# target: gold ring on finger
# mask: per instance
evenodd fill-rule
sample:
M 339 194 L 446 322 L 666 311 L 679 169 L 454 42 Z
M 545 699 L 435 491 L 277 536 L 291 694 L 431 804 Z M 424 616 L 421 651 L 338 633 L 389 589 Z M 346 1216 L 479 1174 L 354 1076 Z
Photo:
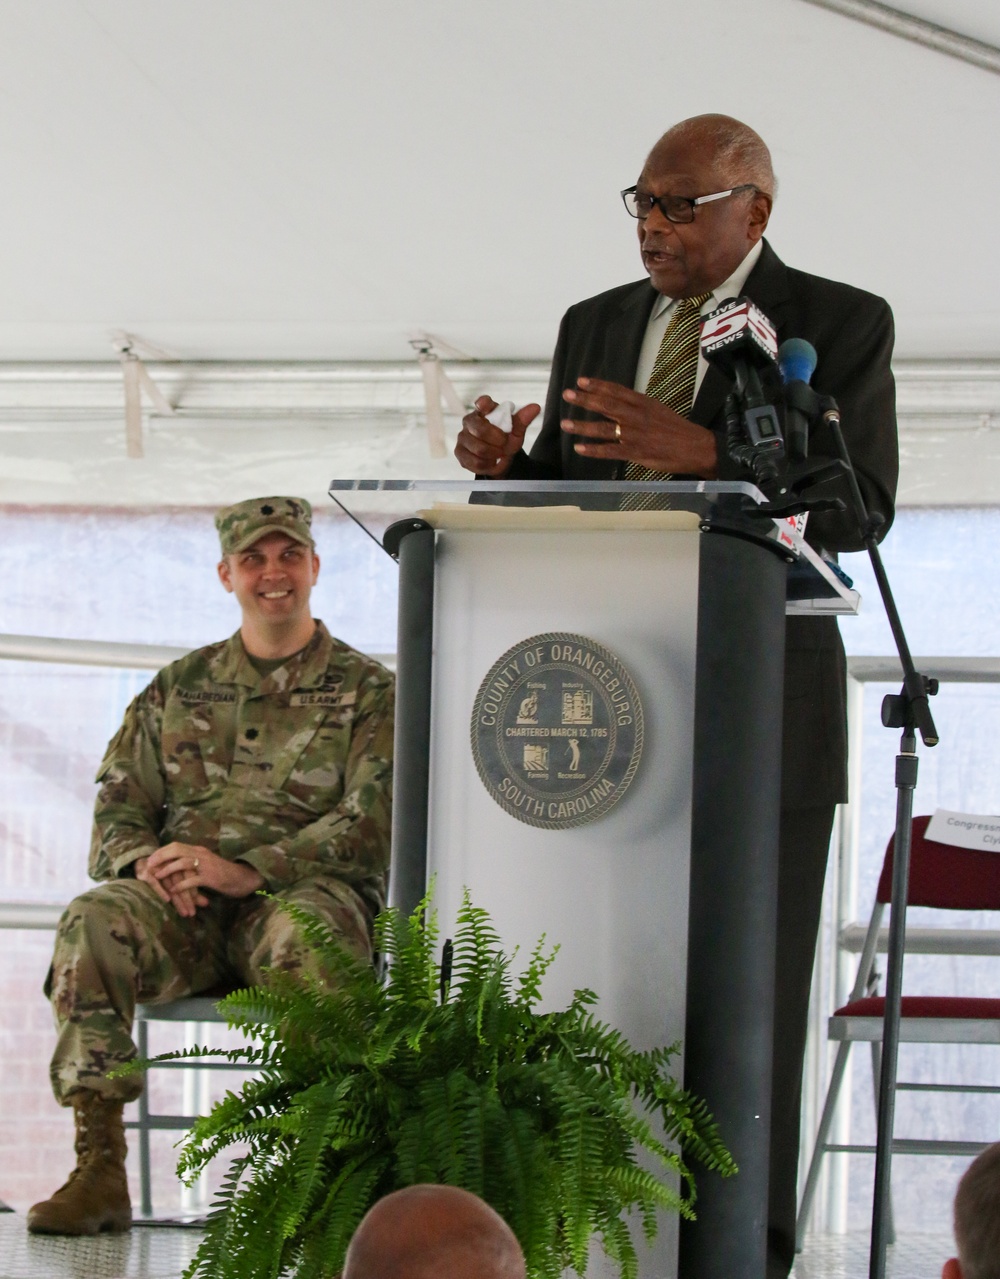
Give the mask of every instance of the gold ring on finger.
M 200 859 L 196 857 L 193 862 L 193 868 L 196 873 L 199 871 L 200 865 Z
M 622 439 L 622 431 L 620 422 L 615 422 L 615 437 L 616 441 L 620 443 Z

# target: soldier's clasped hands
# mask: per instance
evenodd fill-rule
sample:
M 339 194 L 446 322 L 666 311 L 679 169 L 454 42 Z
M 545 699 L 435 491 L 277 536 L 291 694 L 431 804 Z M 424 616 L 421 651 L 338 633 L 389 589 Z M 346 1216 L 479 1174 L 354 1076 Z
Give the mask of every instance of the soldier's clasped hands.
M 135 863 L 135 877 L 148 884 L 164 902 L 170 902 L 182 917 L 193 917 L 199 908 L 207 906 L 210 900 L 201 889 L 208 888 L 230 897 L 243 898 L 264 886 L 263 876 L 247 863 L 228 860 L 204 847 L 174 841 Z

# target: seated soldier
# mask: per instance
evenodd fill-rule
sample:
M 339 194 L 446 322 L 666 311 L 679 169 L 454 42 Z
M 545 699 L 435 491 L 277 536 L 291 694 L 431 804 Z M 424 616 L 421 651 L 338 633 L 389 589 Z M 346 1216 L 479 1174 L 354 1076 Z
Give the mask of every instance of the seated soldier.
M 310 505 L 302 499 L 274 497 L 240 502 L 216 516 L 221 543 L 220 581 L 241 606 L 241 627 L 230 639 L 195 651 L 164 669 L 131 704 L 99 770 L 89 874 L 103 883 L 74 900 L 61 918 L 46 988 L 59 1030 L 50 1076 L 57 1101 L 75 1110 L 77 1166 L 64 1186 L 28 1212 L 28 1229 L 36 1233 L 89 1234 L 131 1226 L 121 1109 L 142 1092 L 142 1075 L 108 1079 L 108 1071 L 136 1056 L 131 1034 L 136 1002 L 167 1002 L 218 986 L 259 984 L 270 967 L 324 976 L 286 913 L 256 891 L 262 889 L 320 916 L 353 955 L 371 959 L 373 919 L 384 905 L 389 850 L 393 681 L 386 669 L 335 639 L 310 613 L 310 594 L 321 566 L 312 541 Z

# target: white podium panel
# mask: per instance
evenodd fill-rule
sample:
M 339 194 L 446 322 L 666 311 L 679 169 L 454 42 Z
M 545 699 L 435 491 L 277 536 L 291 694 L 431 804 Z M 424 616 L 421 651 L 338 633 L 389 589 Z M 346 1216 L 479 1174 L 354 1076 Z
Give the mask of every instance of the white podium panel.
M 451 527 L 439 512 L 423 513 L 444 531 L 437 533 L 429 804 L 428 871 L 436 880 L 435 902 L 444 936 L 451 935 L 464 887 L 490 913 L 507 948 L 519 946 L 523 960 L 542 933 L 561 948 L 542 992 L 546 1007 L 566 1006 L 576 988 L 588 986 L 599 994 L 598 1013 L 640 1049 L 672 1043 L 684 1035 L 699 539 L 694 517 L 656 512 L 642 527 L 608 529 L 608 522 L 629 523 L 629 517 L 573 514 L 572 527 L 558 527 L 549 511 L 532 527 L 502 527 L 514 513 L 479 508 L 470 527 Z M 566 631 L 581 634 L 613 651 L 631 674 L 643 706 L 645 733 L 641 762 L 629 789 L 605 817 L 567 830 L 539 829 L 508 814 L 491 797 L 477 773 L 470 744 L 475 695 L 493 664 L 507 649 L 537 634 Z M 643 1274 L 673 1274 L 677 1227 L 668 1219 L 656 1250 L 657 1264 Z

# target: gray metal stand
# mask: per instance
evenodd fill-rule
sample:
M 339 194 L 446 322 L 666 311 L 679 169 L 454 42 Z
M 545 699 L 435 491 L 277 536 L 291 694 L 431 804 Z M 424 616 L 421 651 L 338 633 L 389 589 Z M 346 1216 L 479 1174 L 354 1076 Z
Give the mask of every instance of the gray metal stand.
M 707 1103 L 740 1170 L 735 1178 L 699 1177 L 696 1221 L 681 1223 L 679 1272 L 687 1279 L 754 1279 L 765 1274 L 766 1256 L 783 689 L 786 564 L 772 551 L 734 536 L 703 535 L 699 581 L 698 662 L 695 720 L 685 1085 Z
M 389 887 L 389 904 L 409 915 L 427 891 L 427 863 L 428 797 L 434 590 L 434 531 L 420 520 L 412 520 L 409 529 L 400 524 L 392 525 L 386 537 L 392 554 L 398 549 L 400 572 L 398 615 L 396 716 L 395 723 L 392 834 L 393 859 Z

